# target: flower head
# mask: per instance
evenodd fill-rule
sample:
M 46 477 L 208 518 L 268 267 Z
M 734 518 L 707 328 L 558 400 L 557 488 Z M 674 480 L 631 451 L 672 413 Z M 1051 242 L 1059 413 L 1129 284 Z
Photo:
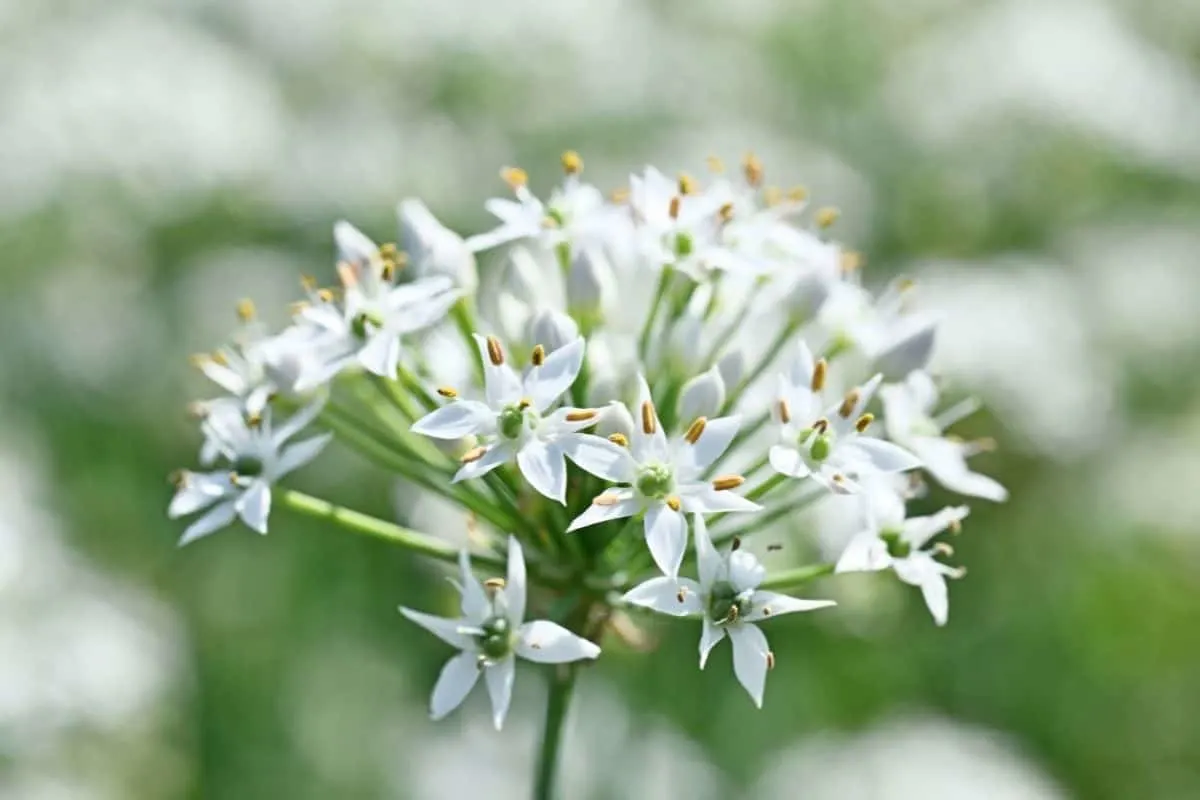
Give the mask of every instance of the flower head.
M 765 578 L 766 570 L 753 554 L 735 547 L 723 554 L 716 550 L 709 536 L 702 516 L 698 514 L 693 518 L 700 581 L 665 576 L 651 579 L 630 590 L 622 599 L 626 602 L 674 616 L 702 616 L 703 628 L 700 644 L 700 667 L 704 668 L 712 648 L 728 635 L 732 643 L 735 675 L 757 705 L 761 708 L 767 671 L 774 665 L 774 657 L 763 634 L 756 624 L 772 616 L 833 606 L 835 602 L 824 600 L 804 600 L 758 588 Z
M 541 663 L 563 663 L 596 658 L 601 651 L 597 645 L 550 621 L 525 621 L 526 593 L 526 570 L 521 546 L 513 536 L 509 540 L 507 575 L 504 581 L 489 581 L 485 590 L 471 572 L 468 554 L 464 550 L 460 556 L 461 617 L 443 618 L 400 607 L 404 616 L 461 651 L 444 666 L 435 685 L 431 699 L 431 717 L 436 720 L 443 718 L 461 704 L 482 674 L 491 700 L 495 727 L 501 729 L 510 704 L 515 675 L 515 656 Z
M 648 547 L 658 567 L 667 575 L 676 576 L 687 547 L 686 513 L 746 512 L 760 510 L 760 506 L 731 491 L 743 482 L 738 475 L 704 481 L 701 476 L 725 451 L 736 434 L 741 418 L 733 416 L 707 420 L 702 417 L 693 422 L 686 433 L 669 442 L 663 430 L 644 378 L 639 375 L 639 395 L 634 425 L 627 447 L 596 436 L 579 436 L 567 445 L 567 455 L 585 471 L 623 486 L 607 490 L 595 498 L 589 508 L 572 522 L 567 532 L 644 512 L 644 531 Z

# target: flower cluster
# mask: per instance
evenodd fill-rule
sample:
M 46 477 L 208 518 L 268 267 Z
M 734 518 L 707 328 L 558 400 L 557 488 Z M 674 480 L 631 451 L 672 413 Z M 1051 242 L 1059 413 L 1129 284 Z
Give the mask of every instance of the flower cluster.
M 533 194 L 519 168 L 501 171 L 513 195 L 486 202 L 498 226 L 465 239 L 443 226 L 419 200 L 399 203 L 399 243 L 378 245 L 345 221 L 334 226 L 337 283 L 330 288 L 308 279 L 286 329 L 270 334 L 244 304 L 242 328 L 231 343 L 196 362 L 225 395 L 195 405 L 204 438 L 199 460 L 209 471 L 180 473 L 170 516 L 204 512 L 182 535 L 185 544 L 236 521 L 265 534 L 272 502 L 390 540 L 419 553 L 459 564 L 460 615 L 450 620 L 402 607 L 405 616 L 461 652 L 447 663 L 433 691 L 432 714 L 438 719 L 456 708 L 483 674 L 499 728 L 509 707 L 515 659 L 564 664 L 597 657 L 606 635 L 616 641 L 645 620 L 639 609 L 701 620 L 700 667 L 723 638 L 731 641 L 735 676 L 758 706 L 775 658 L 759 625 L 773 616 L 834 605 L 778 592 L 827 573 L 888 570 L 920 590 L 938 625 L 948 620 L 947 580 L 963 573 L 943 561 L 953 550 L 936 536 L 959 529 L 967 507 L 908 509 L 928 505 L 925 475 L 951 493 L 1001 502 L 1005 489 L 967 464 L 987 441 L 965 442 L 946 431 L 979 406 L 968 398 L 939 411 L 939 383 L 928 372 L 938 316 L 918 306 L 912 282 L 896 281 L 875 295 L 863 283 L 862 258 L 830 237 L 838 212 L 809 206 L 804 190 L 767 186 L 763 165 L 750 155 L 732 175 L 713 159 L 706 180 L 645 169 L 609 197 L 583 179 L 581 157 L 570 151 L 561 159 L 565 176 L 544 200 Z M 451 501 L 471 522 L 475 551 L 281 487 L 278 481 L 318 455 L 332 437 L 402 479 Z M 845 494 L 861 511 L 861 528 L 834 562 L 769 571 L 757 535 L 822 498 Z M 526 623 L 528 606 L 556 619 Z M 475 572 L 499 569 L 507 576 L 479 582 Z M 322 434 L 290 444 L 309 425 Z

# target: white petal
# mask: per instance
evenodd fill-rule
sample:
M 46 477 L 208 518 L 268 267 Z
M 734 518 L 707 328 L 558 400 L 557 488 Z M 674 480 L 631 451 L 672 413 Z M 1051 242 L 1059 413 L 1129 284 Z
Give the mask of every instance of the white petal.
M 296 443 L 286 447 L 281 451 L 280 456 L 272 471 L 272 477 L 277 479 L 286 475 L 315 459 L 333 438 L 333 433 L 325 433 Z
M 431 700 L 431 718 L 439 721 L 460 705 L 478 680 L 480 669 L 476 654 L 469 652 L 463 652 L 448 661 L 443 668 L 435 685 Z
M 520 378 L 505 359 L 499 366 L 492 363 L 488 350 L 486 337 L 478 334 L 473 335 L 480 353 L 484 370 L 486 399 L 489 406 L 497 410 L 508 404 L 516 403 L 521 399 L 522 383 Z
M 921 466 L 921 459 L 907 450 L 895 444 L 881 439 L 865 436 L 857 436 L 842 445 L 839 450 L 843 448 L 853 452 L 855 457 L 866 461 L 876 470 L 887 473 L 905 471 Z
M 246 382 L 242 375 L 232 369 L 227 365 L 220 363 L 212 358 L 201 356 L 199 363 L 199 367 L 203 374 L 219 386 L 231 394 L 241 396 L 246 388 Z
M 756 589 L 765 577 L 766 571 L 755 555 L 746 550 L 737 550 L 730 553 L 727 558 L 730 584 L 739 592 Z
M 257 532 L 263 534 L 267 533 L 267 525 L 271 502 L 271 491 L 268 483 L 262 480 L 255 480 L 238 499 L 235 504 L 237 512 L 246 525 Z
M 769 646 L 763 633 L 754 624 L 736 624 L 729 627 L 728 631 L 732 642 L 734 669 L 737 679 L 750 695 L 757 707 L 761 709 L 769 658 Z
M 236 501 L 229 500 L 217 505 L 189 526 L 184 532 L 179 542 L 180 547 L 227 526 L 237 517 Z
M 501 465 L 513 459 L 515 455 L 515 447 L 510 441 L 490 444 L 483 456 L 476 460 L 462 465 L 451 481 L 455 483 L 485 475 Z
M 182 484 L 172 499 L 168 508 L 168 517 L 172 519 L 191 514 L 209 506 L 232 493 L 234 489 L 230 482 L 228 471 L 209 473 L 200 473 L 184 472 L 182 480 Z
M 572 385 L 581 370 L 584 356 L 584 338 L 577 337 L 567 345 L 552 352 L 540 367 L 532 367 L 524 381 L 526 395 L 532 400 L 535 408 L 540 412 L 545 411 Z
M 486 683 L 493 710 L 493 720 L 496 730 L 501 730 L 510 705 L 515 677 L 515 658 L 511 654 L 498 661 L 487 665 L 484 670 Z
M 667 441 L 661 422 L 656 412 L 653 419 L 653 431 L 648 434 L 645 430 L 642 410 L 648 401 L 653 405 L 650 390 L 643 376 L 638 373 L 638 396 L 636 406 L 631 410 L 634 418 L 633 436 L 631 440 L 631 451 L 635 459 L 642 464 L 651 461 L 666 461 L 669 456 Z
M 916 552 L 905 559 L 895 560 L 894 567 L 897 576 L 904 582 L 920 587 L 927 606 L 936 623 L 940 626 L 945 624 L 948 618 L 948 591 L 945 578 L 939 565 L 928 553 Z
M 511 623 L 515 625 L 520 625 L 524 618 L 526 603 L 527 586 L 526 567 L 522 549 L 518 540 L 510 535 L 509 540 L 506 584 L 504 591 L 508 607 L 508 616 Z
M 797 342 L 796 354 L 789 366 L 788 380 L 793 387 L 807 389 L 811 387 L 815 364 L 813 356 L 804 339 L 800 338 Z
M 483 589 L 471 568 L 469 554 L 465 549 L 459 552 L 459 564 L 461 577 L 459 587 L 461 594 L 461 600 L 460 607 L 464 620 L 474 623 L 481 623 L 491 612 L 490 606 Z M 462 647 L 462 643 L 450 642 L 457 646 Z
M 811 611 L 836 605 L 835 601 L 823 600 L 807 600 L 767 591 L 756 591 L 751 600 L 752 610 L 742 618 L 746 622 L 756 622 L 776 616 L 789 613 Z
M 378 248 L 375 243 L 352 224 L 344 220 L 340 220 L 334 224 L 334 236 L 339 260 L 359 264 L 368 262 L 378 255 Z
M 578 433 L 597 424 L 598 417 L 589 417 L 572 421 L 567 419 L 570 415 L 578 415 L 581 409 L 569 407 L 564 407 L 555 410 L 543 417 L 537 431 L 539 437 L 545 440 L 554 439 L 565 441 L 567 437 Z
M 876 530 L 868 530 L 859 533 L 851 538 L 835 567 L 835 572 L 840 573 L 864 571 L 878 571 L 891 566 L 892 560 L 887 549 L 887 545 L 877 534 Z
M 681 449 L 692 468 L 699 472 L 705 470 L 724 454 L 739 429 L 741 420 L 740 416 L 735 415 L 707 421 L 703 432 L 694 445 L 684 444 Z
M 462 632 L 463 627 L 473 620 L 455 619 L 445 618 L 427 614 L 404 607 L 399 607 L 401 614 L 410 620 L 436 636 L 443 641 L 461 650 L 474 650 L 474 642 L 470 637 Z
M 273 431 L 272 442 L 276 447 L 280 447 L 293 436 L 312 422 L 319 416 L 325 405 L 325 397 L 319 397 L 290 416 Z
M 396 308 L 396 294 L 409 286 L 402 286 L 393 291 L 387 302 L 391 309 L 386 323 L 387 329 L 397 334 L 405 334 L 425 329 L 442 320 L 462 295 L 458 291 L 446 291 L 412 306 L 405 308 Z M 426 278 L 421 281 L 445 280 L 449 284 L 449 278 Z
M 566 439 L 562 445 L 565 453 L 575 464 L 588 473 L 614 483 L 631 483 L 634 478 L 637 466 L 627 448 L 618 445 L 602 437 L 588 434 L 580 434 Z
M 694 514 L 692 518 L 698 569 L 700 583 L 705 593 L 711 589 L 723 564 L 723 559 L 714 546 L 702 515 Z
M 358 361 L 368 372 L 386 378 L 392 378 L 396 376 L 400 353 L 400 342 L 398 333 L 387 329 L 383 329 L 370 335 L 366 342 L 358 352 Z
M 517 463 L 522 473 L 531 486 L 542 495 L 565 505 L 565 498 L 567 475 L 563 452 L 555 442 L 548 443 L 532 438 L 525 441 L 517 453 Z
M 657 566 L 664 574 L 673 577 L 677 575 L 687 547 L 687 526 L 684 514 L 673 510 L 664 503 L 660 502 L 652 505 L 647 509 L 644 526 L 646 542 Z
M 394 313 L 408 311 L 439 304 L 447 293 L 454 296 L 453 289 L 453 281 L 448 276 L 436 275 L 419 279 L 409 283 L 397 285 L 388 292 L 385 303 L 388 310 Z
M 699 647 L 700 661 L 700 668 L 704 669 L 709 655 L 713 647 L 718 643 L 725 638 L 725 628 L 718 626 L 705 616 L 703 623 L 702 634 Z
M 676 616 L 683 616 L 704 613 L 704 605 L 699 584 L 686 578 L 675 578 L 660 576 L 646 581 L 633 588 L 621 598 L 623 602 L 651 609 L 660 613 Z
M 484 403 L 467 400 L 455 400 L 433 411 L 414 423 L 411 428 L 413 432 L 434 438 L 451 440 L 460 438 L 473 434 L 487 434 L 494 431 L 496 423 L 496 413 Z
M 753 512 L 760 511 L 762 507 L 731 490 L 716 491 L 710 484 L 702 484 L 694 487 L 680 487 L 679 494 L 684 511 L 691 513 Z
M 598 504 L 593 502 L 586 510 L 572 521 L 566 532 L 571 532 L 586 527 L 617 519 L 632 517 L 642 508 L 642 502 L 632 498 L 632 490 L 626 490 L 623 498 L 612 504 Z M 622 496 L 619 491 L 604 493 Z
M 944 487 L 960 494 L 1001 502 L 1007 500 L 1008 492 L 1003 486 L 988 476 L 973 472 L 968 468 L 963 444 L 938 437 L 913 437 L 910 443 L 914 451 L 921 457 L 925 469 Z
M 775 445 L 770 448 L 769 455 L 769 460 L 772 467 L 777 472 L 788 476 L 802 479 L 808 477 L 811 473 L 800 452 L 794 447 L 782 445 Z
M 519 628 L 515 650 L 517 655 L 527 660 L 542 663 L 563 663 L 586 659 L 594 659 L 599 655 L 600 649 L 597 645 L 576 635 L 558 624 L 544 620 L 525 623 Z
M 968 516 L 969 510 L 968 506 L 946 507 L 933 515 L 911 518 L 902 522 L 901 539 L 914 548 L 922 548 L 930 539 Z

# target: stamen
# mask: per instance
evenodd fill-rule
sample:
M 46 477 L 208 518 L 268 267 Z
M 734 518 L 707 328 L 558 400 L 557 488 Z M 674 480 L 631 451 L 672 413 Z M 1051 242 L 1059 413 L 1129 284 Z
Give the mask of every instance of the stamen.
M 257 428 L 261 426 L 263 419 L 261 414 L 251 414 L 246 416 L 245 420 L 248 427 L 253 428 Z
M 680 212 L 681 199 L 678 195 L 671 198 L 669 206 L 669 215 L 672 220 L 677 220 Z
M 766 207 L 773 207 L 779 205 L 783 199 L 783 192 L 778 186 L 768 186 L 763 189 L 763 202 Z
M 773 612 L 770 606 L 765 606 L 761 609 L 764 616 L 770 616 Z
M 698 184 L 692 176 L 685 172 L 681 172 L 678 177 L 678 187 L 680 194 L 685 196 L 695 194 L 698 190 Z
M 733 604 L 730 608 L 724 620 L 723 621 L 728 624 L 736 622 L 739 616 L 739 610 L 737 606 Z
M 495 366 L 499 366 L 504 364 L 504 354 L 499 341 L 495 336 L 488 336 L 486 339 L 486 348 L 490 362 Z
M 733 202 L 726 202 L 719 208 L 718 213 L 719 219 L 723 222 L 727 223 L 733 220 L 735 208 Z
M 194 367 L 201 368 L 213 362 L 212 354 L 202 353 L 196 353 L 198 354 L 193 354 L 188 357 L 189 363 Z
M 651 400 L 645 400 L 641 405 L 641 414 L 642 428 L 645 434 L 654 434 L 657 430 L 657 422 L 655 409 Z
M 847 419 L 852 415 L 861 398 L 861 394 L 858 389 L 853 389 L 846 393 L 838 410 L 840 416 Z
M 730 550 L 732 552 L 739 550 L 742 544 L 742 541 L 740 537 L 735 536 L 732 540 Z
M 817 392 L 822 391 L 825 385 L 827 377 L 828 367 L 827 361 L 822 357 L 814 364 L 814 368 L 810 385 L 812 391 Z
M 175 470 L 168 474 L 168 481 L 178 489 L 184 488 L 188 482 L 188 473 L 183 470 Z
M 629 444 L 627 437 L 624 434 L 617 432 L 611 434 L 607 437 L 609 441 L 619 446 L 628 448 Z
M 874 415 L 870 413 L 865 413 L 856 421 L 855 428 L 860 434 L 867 430 L 874 420 Z
M 680 587 L 678 591 L 676 596 L 679 603 L 683 603 L 687 594 L 687 587 Z
M 783 550 L 783 545 L 778 543 L 772 543 L 767 546 L 767 552 L 777 552 Z
M 824 418 L 820 418 L 811 425 L 813 431 L 819 435 L 823 435 L 827 430 L 829 426 L 828 420 Z
M 752 152 L 748 152 L 744 157 L 742 163 L 743 172 L 746 180 L 752 187 L 760 186 L 764 172 L 762 163 L 758 157 Z
M 722 160 L 718 157 L 714 155 L 708 155 L 705 160 L 706 166 L 709 171 L 715 174 L 719 174 L 725 172 L 725 166 Z
M 487 448 L 482 446 L 478 446 L 464 453 L 460 458 L 460 462 L 464 464 L 475 462 L 482 458 L 487 452 Z
M 228 474 L 228 479 L 232 485 L 238 482 L 240 475 L 235 471 L 231 470 Z
M 684 438 L 690 444 L 695 445 L 704 432 L 707 421 L 705 417 L 702 416 L 697 418 L 691 423 L 686 432 Z
M 807 200 L 809 195 L 808 189 L 806 187 L 797 185 L 787 190 L 787 199 L 795 203 L 801 203 Z
M 778 414 L 781 422 L 785 424 L 789 423 L 791 419 L 790 408 L 786 400 L 780 399 L 777 404 Z
M 527 173 L 524 170 L 517 167 L 505 167 L 500 171 L 500 176 L 509 186 L 514 191 L 527 185 L 528 179 Z
M 845 251 L 841 254 L 840 261 L 840 268 L 843 274 L 851 274 L 861 269 L 865 262 L 865 258 L 862 253 L 855 251 Z
M 962 526 L 961 521 L 957 519 L 952 519 L 947 527 L 952 534 L 956 535 L 960 534 L 962 530 Z
M 249 299 L 243 299 L 237 304 L 236 311 L 239 318 L 244 322 L 248 322 L 254 319 L 256 315 L 256 311 L 254 303 Z
M 623 187 L 612 190 L 610 194 L 610 200 L 615 204 L 623 204 L 628 201 L 630 193 L 629 189 L 624 187 Z
M 302 289 L 306 292 L 311 292 L 315 291 L 318 285 L 316 278 L 308 275 L 301 275 L 300 282 Z
M 532 406 L 534 404 L 530 398 L 521 398 L 518 403 L 518 408 L 522 411 Z
M 768 650 L 766 654 L 766 658 L 767 666 L 768 670 L 773 670 L 776 662 L 775 655 L 773 652 Z
M 845 484 L 846 478 L 843 474 L 839 473 L 835 473 L 831 478 L 832 482 L 836 484 L 840 485 Z
M 502 590 L 506 587 L 506 583 L 505 579 L 497 577 L 495 578 L 490 578 L 485 580 L 483 585 L 485 589 L 491 592 Z
M 573 150 L 567 150 L 562 154 L 560 159 L 563 170 L 568 175 L 578 175 L 583 171 L 584 163 L 579 153 Z
M 454 389 L 450 387 L 438 387 L 436 390 L 437 394 L 448 399 L 456 399 L 460 394 Z
M 945 542 L 937 542 L 933 547 L 934 552 L 951 558 L 954 554 L 954 550 L 952 546 Z
M 815 221 L 818 227 L 822 229 L 826 229 L 832 226 L 838 219 L 841 213 L 836 207 L 828 206 L 818 209 L 815 215 Z
M 197 401 L 188 404 L 186 408 L 187 415 L 192 418 L 202 420 L 208 416 L 209 412 L 207 406 L 202 402 Z
M 348 262 L 342 261 L 337 264 L 336 268 L 340 281 L 344 287 L 349 288 L 357 285 L 358 281 L 356 267 Z
M 723 475 L 715 478 L 712 482 L 713 489 L 717 491 L 723 491 L 733 489 L 739 487 L 745 483 L 745 477 L 738 475 Z
M 595 497 L 592 502 L 593 505 L 605 507 L 610 506 L 614 506 L 620 502 L 619 496 L 609 493 L 604 493 Z
M 531 355 L 531 362 L 533 366 L 539 367 L 543 365 L 546 358 L 546 354 L 544 346 L 540 344 L 534 346 Z
M 598 415 L 595 410 L 587 409 L 578 409 L 568 412 L 565 416 L 565 420 L 569 422 L 580 422 L 594 419 Z
M 666 498 L 666 504 L 673 512 L 679 512 L 681 508 L 681 501 L 679 497 L 673 495 Z
M 327 288 L 322 288 L 317 291 L 317 296 L 319 300 L 325 303 L 330 303 L 334 301 L 335 297 L 334 290 Z

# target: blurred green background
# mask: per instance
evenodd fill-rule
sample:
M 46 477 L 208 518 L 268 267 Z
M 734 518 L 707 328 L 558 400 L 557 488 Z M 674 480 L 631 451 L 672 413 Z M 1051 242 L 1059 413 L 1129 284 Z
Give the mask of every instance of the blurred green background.
M 183 405 L 210 392 L 185 357 L 220 342 L 235 324 L 234 302 L 252 296 L 268 318 L 283 319 L 301 273 L 330 276 L 332 221 L 346 216 L 380 240 L 394 238 L 393 203 L 415 194 L 459 231 L 481 229 L 501 164 L 525 165 L 539 190 L 555 178 L 559 152 L 578 148 L 594 181 L 612 189 L 643 164 L 700 172 L 705 154 L 759 153 L 773 182 L 806 184 L 818 201 L 845 209 L 837 234 L 867 254 L 872 279 L 905 270 L 948 315 L 936 363 L 990 406 L 964 433 L 996 435 L 1002 448 L 980 462 L 1013 490 L 1005 506 L 977 503 L 956 548 L 971 574 L 951 587 L 951 625 L 935 629 L 915 593 L 880 575 L 826 581 L 807 593 L 839 599 L 840 610 L 770 623 L 778 663 L 759 713 L 733 681 L 726 650 L 698 672 L 692 626 L 655 625 L 656 653 L 614 652 L 586 671 L 567 746 L 567 798 L 1200 798 L 1200 314 L 1200 4 L 1175 0 L 800 0 L 429 3 L 416 0 L 123 0 L 107 3 L 0 1 L 0 493 L 0 796 L 18 798 L 525 797 L 543 691 L 536 669 L 522 670 L 510 726 L 496 736 L 478 696 L 443 724 L 429 723 L 424 704 L 446 648 L 400 620 L 394 607 L 447 595 L 442 577 L 391 548 L 277 512 L 266 539 L 235 528 L 179 552 L 180 525 L 165 520 L 169 471 L 194 463 L 198 437 Z M 341 450 L 298 476 L 299 487 L 383 515 L 407 516 L 412 504 L 384 477 Z

